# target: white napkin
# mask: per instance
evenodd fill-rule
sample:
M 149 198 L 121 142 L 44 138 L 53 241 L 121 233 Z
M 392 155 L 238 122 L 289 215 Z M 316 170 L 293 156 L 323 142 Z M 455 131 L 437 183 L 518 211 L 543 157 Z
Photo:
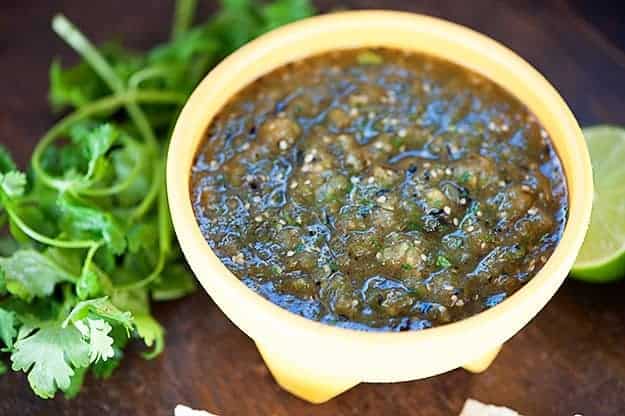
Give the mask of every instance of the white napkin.
M 195 410 L 183 405 L 177 405 L 175 409 L 174 410 L 174 416 L 217 416 L 213 414 L 206 411 L 200 410 Z
M 485 404 L 473 399 L 467 399 L 461 412 L 459 416 L 521 416 L 520 414 L 510 409 L 503 407 Z

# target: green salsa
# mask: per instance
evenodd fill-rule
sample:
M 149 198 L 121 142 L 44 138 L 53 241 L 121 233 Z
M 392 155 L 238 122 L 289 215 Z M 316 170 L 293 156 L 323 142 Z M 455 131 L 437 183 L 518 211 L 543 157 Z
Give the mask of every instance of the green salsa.
M 417 330 L 463 319 L 500 303 L 531 279 L 544 265 L 560 239 L 567 216 L 567 192 L 562 167 L 546 131 L 522 103 L 493 82 L 465 68 L 433 57 L 387 49 L 336 51 L 286 65 L 253 82 L 234 97 L 211 122 L 193 163 L 190 192 L 197 221 L 206 240 L 225 265 L 253 290 L 282 307 L 313 320 L 344 327 L 369 330 Z

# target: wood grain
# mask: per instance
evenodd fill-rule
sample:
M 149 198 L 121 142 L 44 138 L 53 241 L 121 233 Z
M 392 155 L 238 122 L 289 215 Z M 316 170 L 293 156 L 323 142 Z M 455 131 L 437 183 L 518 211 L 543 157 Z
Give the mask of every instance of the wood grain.
M 426 380 L 388 385 L 361 385 L 325 405 L 311 406 L 280 390 L 268 374 L 250 340 L 234 327 L 203 292 L 186 299 L 156 306 L 156 313 L 168 330 L 166 352 L 154 361 L 145 361 L 138 356 L 140 346 L 134 345 L 114 377 L 106 382 L 89 379 L 81 395 L 70 402 L 60 397 L 47 402 L 34 398 L 22 373 L 0 377 L 0 415 L 171 415 L 177 402 L 204 409 L 223 415 L 456 415 L 467 396 L 515 408 L 524 414 L 538 416 L 575 414 L 613 416 L 625 415 L 625 283 L 597 287 L 569 280 L 544 310 L 523 330 L 508 343 L 491 368 L 484 374 L 474 376 L 460 370 Z M 559 90 L 571 106 L 581 124 L 606 123 L 625 124 L 625 52 L 565 1 L 516 1 L 476 0 L 469 2 L 434 0 L 410 1 L 343 1 L 320 0 L 316 4 L 324 12 L 339 6 L 350 8 L 383 8 L 409 10 L 441 17 L 472 27 L 504 43 L 536 66 Z M 3 98 L 0 114 L 0 141 L 11 149 L 24 164 L 36 140 L 55 119 L 47 107 L 47 68 L 53 56 L 73 56 L 48 28 L 54 12 L 64 12 L 97 41 L 121 35 L 131 47 L 143 48 L 167 36 L 172 2 L 130 1 L 85 2 L 78 0 L 4 0 L 0 6 L 0 84 Z M 202 2 L 203 15 L 215 8 L 212 2 Z M 605 17 L 606 22 L 623 22 L 623 16 Z M 418 349 L 409 359 L 420 359 Z

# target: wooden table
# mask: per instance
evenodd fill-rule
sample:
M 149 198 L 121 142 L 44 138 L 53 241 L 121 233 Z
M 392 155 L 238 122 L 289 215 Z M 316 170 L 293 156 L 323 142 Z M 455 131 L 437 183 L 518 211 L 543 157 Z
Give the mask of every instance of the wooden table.
M 507 343 L 490 370 L 478 376 L 459 370 L 426 380 L 389 385 L 361 385 L 326 404 L 314 407 L 280 390 L 266 370 L 251 341 L 227 320 L 202 291 L 187 299 L 155 307 L 158 315 L 168 331 L 166 352 L 155 361 L 145 361 L 138 356 L 138 345 L 130 349 L 120 369 L 106 382 L 89 379 L 81 395 L 72 401 L 35 399 L 22 373 L 0 377 L 0 415 L 171 415 L 177 402 L 208 409 L 221 415 L 456 415 L 467 396 L 512 407 L 529 416 L 571 415 L 577 412 L 589 416 L 625 415 L 625 283 L 597 287 L 569 280 L 544 310 L 527 327 Z M 571 106 L 581 124 L 608 123 L 625 124 L 625 54 L 623 50 L 623 19 L 610 10 L 602 17 L 596 10 L 597 1 L 585 5 L 595 10 L 596 19 L 604 19 L 600 26 L 588 22 L 570 2 L 473 0 L 469 2 L 435 0 L 355 1 L 334 2 L 329 0 L 316 2 L 323 12 L 339 5 L 351 8 L 388 8 L 409 10 L 438 16 L 478 29 L 509 46 L 533 64 L 554 84 Z M 121 34 L 132 47 L 146 47 L 167 35 L 171 13 L 171 2 L 113 0 L 105 2 L 73 0 L 5 0 L 0 7 L 0 82 L 3 99 L 0 114 L 0 142 L 8 145 L 22 163 L 26 161 L 37 139 L 54 120 L 46 103 L 48 65 L 53 55 L 72 56 L 71 52 L 51 33 L 49 22 L 54 12 L 63 11 L 98 42 Z M 203 15 L 214 8 L 214 3 L 202 3 Z M 615 37 L 611 40 L 599 30 L 599 26 Z

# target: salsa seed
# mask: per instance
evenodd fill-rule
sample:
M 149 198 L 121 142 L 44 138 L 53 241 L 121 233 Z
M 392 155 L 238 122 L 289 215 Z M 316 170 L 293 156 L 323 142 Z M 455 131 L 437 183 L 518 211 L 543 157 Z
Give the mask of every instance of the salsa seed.
M 245 261 L 244 255 L 241 253 L 236 254 L 238 255 L 232 256 L 232 261 L 238 264 L 243 264 Z
M 452 222 L 454 226 L 458 226 L 459 225 L 459 221 L 458 218 L 453 218 Z
M 450 215 L 451 212 L 451 208 L 448 206 L 444 206 L 443 210 L 445 214 Z

